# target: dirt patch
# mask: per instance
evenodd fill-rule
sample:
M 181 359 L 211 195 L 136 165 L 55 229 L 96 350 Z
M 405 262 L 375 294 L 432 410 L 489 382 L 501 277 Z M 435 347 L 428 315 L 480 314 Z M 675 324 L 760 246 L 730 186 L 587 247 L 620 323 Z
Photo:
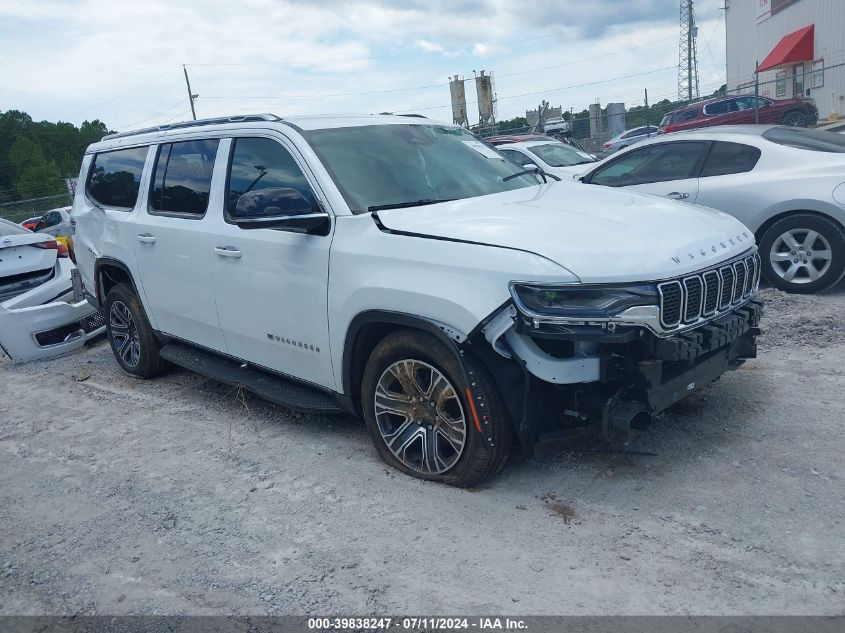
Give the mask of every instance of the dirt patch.
M 185 371 L 175 370 L 153 381 L 136 381 L 121 373 L 107 344 L 101 342 L 76 356 L 16 367 L 0 359 L 0 615 L 13 614 L 422 614 L 489 613 L 538 614 L 841 614 L 845 589 L 845 459 L 845 379 L 840 315 L 845 315 L 845 292 L 807 298 L 764 290 L 767 304 L 760 356 L 669 410 L 661 421 L 613 451 L 568 449 L 541 459 L 518 457 L 496 478 L 472 492 L 412 479 L 386 466 L 378 457 L 359 420 L 291 415 L 288 411 Z
M 570 505 L 559 500 L 555 493 L 548 493 L 540 497 L 548 511 L 563 519 L 564 524 L 570 525 L 575 516 L 575 509 Z
M 759 340 L 760 347 L 765 349 L 780 348 L 788 346 L 821 347 L 845 344 L 845 306 L 841 300 L 841 291 L 834 291 L 834 296 L 814 295 L 799 295 L 789 294 L 773 288 L 765 288 L 758 293 L 765 305 L 762 325 L 763 333 Z

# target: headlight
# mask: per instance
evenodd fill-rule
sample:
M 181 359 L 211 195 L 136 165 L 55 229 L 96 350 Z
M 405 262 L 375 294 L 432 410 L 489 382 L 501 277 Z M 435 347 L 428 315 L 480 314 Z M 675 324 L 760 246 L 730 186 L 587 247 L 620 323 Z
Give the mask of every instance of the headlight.
M 582 318 L 604 318 L 617 315 L 629 308 L 636 306 L 658 305 L 658 294 L 655 286 L 648 284 L 617 286 L 594 285 L 549 286 L 526 284 L 511 284 L 512 294 L 519 307 L 533 315 L 537 315 Z

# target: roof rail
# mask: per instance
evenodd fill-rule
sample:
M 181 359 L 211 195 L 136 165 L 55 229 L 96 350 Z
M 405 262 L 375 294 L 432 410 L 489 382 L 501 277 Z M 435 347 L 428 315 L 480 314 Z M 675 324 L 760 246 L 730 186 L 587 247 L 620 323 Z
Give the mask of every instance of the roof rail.
M 275 115 L 265 113 L 261 114 L 238 115 L 225 117 L 218 117 L 173 123 L 136 130 L 105 135 L 101 140 L 108 140 L 158 131 L 163 131 L 204 126 L 209 125 L 225 123 L 247 122 L 270 121 L 282 121 L 283 119 Z

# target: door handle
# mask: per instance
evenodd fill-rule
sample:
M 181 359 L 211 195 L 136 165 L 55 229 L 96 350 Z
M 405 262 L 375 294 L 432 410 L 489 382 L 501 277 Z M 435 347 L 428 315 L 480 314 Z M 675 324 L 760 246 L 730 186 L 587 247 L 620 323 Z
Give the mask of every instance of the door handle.
M 138 234 L 136 237 L 139 242 L 146 243 L 155 243 L 156 239 L 154 235 L 147 233 L 142 234 Z
M 235 258 L 240 258 L 242 254 L 241 250 L 236 249 L 235 247 L 229 246 L 218 246 L 213 249 L 219 256 Z
M 675 200 L 682 200 L 687 199 L 690 197 L 689 193 L 683 192 L 672 192 L 665 195 L 665 197 Z

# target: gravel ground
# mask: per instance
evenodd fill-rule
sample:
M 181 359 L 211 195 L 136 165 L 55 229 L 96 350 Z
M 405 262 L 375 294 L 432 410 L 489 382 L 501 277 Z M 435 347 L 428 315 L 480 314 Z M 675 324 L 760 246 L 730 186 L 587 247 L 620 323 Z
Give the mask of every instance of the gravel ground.
M 414 480 L 387 468 L 377 457 L 362 425 L 356 421 L 297 416 L 183 370 L 151 382 L 134 381 L 119 372 L 107 345 L 102 342 L 73 357 L 16 367 L 0 362 L 0 614 L 426 614 L 439 613 L 592 614 L 842 614 L 845 603 L 845 459 L 845 366 L 845 288 L 822 297 L 796 297 L 769 290 L 760 357 L 675 407 L 657 426 L 630 441 L 627 449 L 649 454 L 622 454 L 593 443 L 543 459 L 520 458 L 484 489 L 460 490 Z

